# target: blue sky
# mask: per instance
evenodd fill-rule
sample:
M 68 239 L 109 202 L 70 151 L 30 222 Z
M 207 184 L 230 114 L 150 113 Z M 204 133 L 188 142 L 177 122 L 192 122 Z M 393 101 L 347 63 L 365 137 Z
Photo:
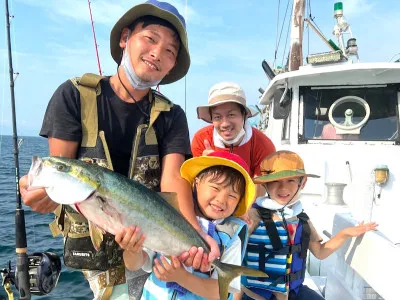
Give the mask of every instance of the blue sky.
M 256 104 L 259 96 L 258 87 L 267 87 L 268 81 L 261 67 L 262 59 L 273 62 L 276 42 L 276 32 L 278 16 L 278 0 L 175 0 L 169 2 L 175 5 L 186 18 L 192 64 L 186 79 L 186 110 L 191 135 L 207 123 L 197 119 L 196 107 L 207 103 L 208 90 L 214 84 L 221 81 L 233 81 L 241 85 L 245 90 L 249 104 Z M 15 86 L 18 131 L 19 135 L 38 135 L 45 110 L 50 97 L 59 84 L 71 77 L 79 76 L 86 72 L 98 72 L 87 0 L 10 0 L 10 13 L 15 16 L 12 22 L 12 40 L 14 71 L 19 73 Z M 361 62 L 388 61 L 396 54 L 400 52 L 400 40 L 397 35 L 400 24 L 400 0 L 344 0 L 344 13 L 352 27 L 353 34 L 357 39 Z M 91 4 L 95 25 L 103 74 L 110 75 L 115 74 L 116 66 L 109 53 L 109 33 L 116 20 L 129 8 L 140 1 L 116 0 L 92 0 Z M 0 44 L 0 85 L 0 135 L 12 134 L 8 64 L 5 29 L 5 20 L 3 16 L 0 25 L 4 34 Z M 330 0 L 311 0 L 311 11 L 318 26 L 327 37 L 335 40 L 331 33 L 334 25 L 333 6 L 336 1 Z M 161 87 L 161 91 L 174 102 L 185 108 L 185 79 L 175 83 Z M 310 29 L 310 53 L 329 51 L 326 47 Z M 285 25 L 278 51 L 277 64 L 281 65 L 287 30 Z M 287 0 L 280 0 L 280 24 L 286 10 Z M 307 28 L 304 35 L 304 54 L 308 52 Z M 4 0 L 0 8 L 4 17 Z

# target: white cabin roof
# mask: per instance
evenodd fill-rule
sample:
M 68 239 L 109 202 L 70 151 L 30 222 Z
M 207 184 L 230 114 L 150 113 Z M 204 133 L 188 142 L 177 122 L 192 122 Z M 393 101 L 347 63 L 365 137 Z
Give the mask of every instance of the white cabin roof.
M 260 99 L 259 103 L 265 105 L 271 103 L 275 91 L 278 87 L 282 88 L 287 81 L 289 87 L 294 86 L 324 86 L 347 85 L 372 85 L 400 83 L 400 63 L 344 63 L 342 64 L 312 66 L 312 65 L 301 66 L 299 70 L 279 74 L 272 79 L 269 84 L 264 93 Z

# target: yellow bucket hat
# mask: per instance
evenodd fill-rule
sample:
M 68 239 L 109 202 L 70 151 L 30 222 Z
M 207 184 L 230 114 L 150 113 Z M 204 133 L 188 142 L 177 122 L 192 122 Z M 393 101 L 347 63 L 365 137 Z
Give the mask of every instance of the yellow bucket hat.
M 244 197 L 240 201 L 237 209 L 234 214 L 234 216 L 240 216 L 244 215 L 254 202 L 256 188 L 249 174 L 249 169 L 245 161 L 239 156 L 232 153 L 221 151 L 215 151 L 206 156 L 201 156 L 189 159 L 183 163 L 180 170 L 182 178 L 186 179 L 192 186 L 195 179 L 198 174 L 205 169 L 215 166 L 228 166 L 240 172 L 244 176 L 246 185 Z
M 319 178 L 320 176 L 312 174 L 308 174 L 305 172 L 304 165 L 303 161 L 299 155 L 293 152 L 289 151 L 278 151 L 273 153 L 268 156 L 261 162 L 260 169 L 262 175 L 254 178 L 254 183 L 258 184 L 291 178 L 300 177 L 310 177 Z

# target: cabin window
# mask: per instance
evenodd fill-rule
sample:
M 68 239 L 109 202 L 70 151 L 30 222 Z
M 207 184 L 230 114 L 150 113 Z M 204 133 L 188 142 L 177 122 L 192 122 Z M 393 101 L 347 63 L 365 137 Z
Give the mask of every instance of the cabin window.
M 298 122 L 302 122 L 299 127 L 302 132 L 299 132 L 300 142 L 305 143 L 310 140 L 340 140 L 363 141 L 391 141 L 397 144 L 400 142 L 399 133 L 399 106 L 400 100 L 398 96 L 400 89 L 400 85 L 387 85 L 389 86 L 369 87 L 365 86 L 361 87 L 353 87 L 349 86 L 337 87 L 301 87 L 300 92 L 303 97 L 303 115 Z M 350 135 L 347 125 L 353 127 L 364 120 L 365 123 L 361 127 L 358 133 L 353 131 Z M 367 113 L 366 106 L 370 109 L 369 117 L 366 117 Z M 331 108 L 331 120 L 329 117 L 329 112 Z M 342 101 L 338 99 L 346 99 L 346 101 Z M 337 129 L 340 127 L 345 130 Z

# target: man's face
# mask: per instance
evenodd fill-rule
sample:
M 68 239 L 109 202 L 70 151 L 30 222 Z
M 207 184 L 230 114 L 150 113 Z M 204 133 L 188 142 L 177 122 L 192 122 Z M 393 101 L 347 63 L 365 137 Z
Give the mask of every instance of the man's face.
M 215 107 L 211 108 L 211 114 L 212 122 L 219 135 L 224 139 L 228 141 L 233 140 L 240 132 L 244 125 L 244 117 L 241 111 L 239 104 L 233 103 L 227 103 L 221 104 Z
M 130 35 L 127 42 L 131 63 L 138 77 L 145 81 L 155 81 L 160 80 L 166 76 L 172 69 L 175 66 L 180 44 L 179 40 L 174 31 L 161 25 L 150 24 L 143 29 L 142 23 L 138 23 Z M 126 46 L 126 38 L 128 33 L 128 29 L 124 29 L 121 36 L 120 47 L 125 48 Z

